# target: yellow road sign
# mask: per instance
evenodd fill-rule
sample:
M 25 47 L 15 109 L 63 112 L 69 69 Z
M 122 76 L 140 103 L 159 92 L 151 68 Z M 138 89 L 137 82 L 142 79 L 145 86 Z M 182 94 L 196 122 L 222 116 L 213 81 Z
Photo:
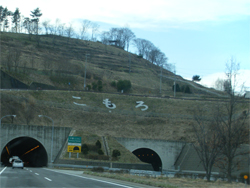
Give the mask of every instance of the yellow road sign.
M 248 176 L 246 175 L 244 175 L 244 179 L 248 179 Z
M 81 153 L 81 146 L 78 146 L 68 145 L 67 151 L 70 152 L 77 153 Z

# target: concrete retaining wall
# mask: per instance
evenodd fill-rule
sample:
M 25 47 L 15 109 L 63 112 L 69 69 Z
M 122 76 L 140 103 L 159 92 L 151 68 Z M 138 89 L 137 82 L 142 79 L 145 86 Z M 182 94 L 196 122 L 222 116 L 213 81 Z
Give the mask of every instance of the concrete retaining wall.
M 141 139 L 131 138 L 116 138 L 119 143 L 121 144 L 130 151 L 132 152 L 136 150 L 141 148 L 145 148 L 150 149 L 156 152 L 160 158 L 162 162 L 162 169 L 165 170 L 169 170 L 174 169 L 174 164 L 182 149 L 185 144 L 185 142 L 172 141 L 162 140 Z
M 44 147 L 47 153 L 49 159 L 51 155 L 52 132 L 52 127 L 50 126 L 44 126 L 24 125 L 2 124 L 1 123 L 0 132 L 0 151 L 2 151 L 6 144 L 12 140 L 19 137 L 29 137 L 35 139 L 41 143 Z M 71 128 L 65 127 L 54 127 L 53 146 L 53 154 L 52 159 L 55 159 L 61 149 L 64 145 L 67 139 L 70 132 Z

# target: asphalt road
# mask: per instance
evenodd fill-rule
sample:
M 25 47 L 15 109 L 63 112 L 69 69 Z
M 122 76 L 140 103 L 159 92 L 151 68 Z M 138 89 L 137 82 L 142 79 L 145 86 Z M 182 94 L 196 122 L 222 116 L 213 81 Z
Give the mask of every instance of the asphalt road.
M 84 175 L 82 171 L 52 170 L 54 169 L 40 168 L 35 168 L 13 169 L 10 166 L 5 168 L 0 168 L 0 188 L 10 187 L 21 188 L 29 188 L 27 187 L 37 188 L 41 187 L 46 188 L 77 188 L 77 187 L 92 188 L 140 188 L 138 187 L 145 188 L 150 188 L 151 186 L 142 185 L 133 183 L 115 180 L 105 178 L 93 177 L 88 175 Z

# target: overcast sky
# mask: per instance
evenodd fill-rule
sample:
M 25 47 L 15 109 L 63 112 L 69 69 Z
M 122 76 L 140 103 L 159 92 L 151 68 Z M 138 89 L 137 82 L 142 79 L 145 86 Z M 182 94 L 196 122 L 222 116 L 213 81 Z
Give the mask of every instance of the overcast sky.
M 30 16 L 30 12 L 39 7 L 42 13 L 41 22 L 46 19 L 50 19 L 52 23 L 58 18 L 64 23 L 72 22 L 77 31 L 81 19 L 87 19 L 100 25 L 100 30 L 108 30 L 112 27 L 121 27 L 128 25 L 135 34 L 137 38 L 143 38 L 150 41 L 163 52 L 165 53 L 169 60 L 169 63 L 175 64 L 177 74 L 185 78 L 190 79 L 196 74 L 202 77 L 202 84 L 211 88 L 217 78 L 224 76 L 226 61 L 233 56 L 240 64 L 239 78 L 241 82 L 245 82 L 245 85 L 250 91 L 250 0 L 148 0 L 128 0 L 124 1 L 110 0 L 92 0 L 88 1 L 80 0 L 63 1 L 53 0 L 2 0 L 1 5 L 14 12 L 17 7 L 25 17 Z

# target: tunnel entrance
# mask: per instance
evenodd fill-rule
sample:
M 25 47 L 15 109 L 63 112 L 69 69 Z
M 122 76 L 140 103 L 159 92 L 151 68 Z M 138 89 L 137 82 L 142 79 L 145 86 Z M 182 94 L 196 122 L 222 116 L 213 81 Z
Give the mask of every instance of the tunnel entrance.
M 155 171 L 161 171 L 162 167 L 162 162 L 158 154 L 152 150 L 147 148 L 142 148 L 138 149 L 132 152 L 135 155 L 143 162 L 148 163 L 150 163 Z
M 12 140 L 4 146 L 4 147 L 1 153 L 1 162 L 7 166 L 11 166 L 10 160 L 13 156 L 17 156 L 18 157 L 24 162 L 24 166 L 35 167 L 40 167 L 47 166 L 48 160 L 47 153 L 44 147 L 40 142 L 33 138 L 29 137 L 19 137 Z

